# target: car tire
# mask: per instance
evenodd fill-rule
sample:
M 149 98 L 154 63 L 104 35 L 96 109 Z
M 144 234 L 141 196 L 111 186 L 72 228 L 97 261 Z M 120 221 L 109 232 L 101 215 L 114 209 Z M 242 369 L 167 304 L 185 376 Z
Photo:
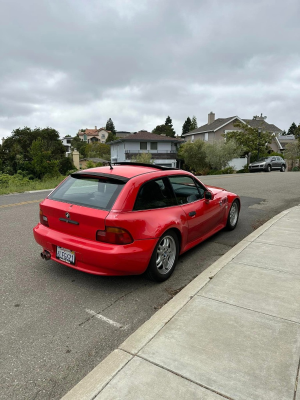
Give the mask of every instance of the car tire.
M 227 219 L 226 229 L 229 230 L 234 230 L 236 227 L 238 222 L 239 216 L 239 211 L 240 209 L 238 200 L 234 200 L 230 208 L 230 210 Z
M 272 168 L 270 164 L 267 166 L 267 167 L 266 171 L 269 172 L 273 171 L 272 170 Z
M 283 163 L 280 169 L 281 172 L 285 172 L 286 168 L 286 167 Z
M 175 232 L 171 231 L 168 231 L 160 237 L 154 250 L 149 264 L 145 274 L 148 279 L 158 282 L 162 282 L 166 280 L 171 276 L 174 271 L 178 259 L 179 251 L 179 243 L 178 238 Z

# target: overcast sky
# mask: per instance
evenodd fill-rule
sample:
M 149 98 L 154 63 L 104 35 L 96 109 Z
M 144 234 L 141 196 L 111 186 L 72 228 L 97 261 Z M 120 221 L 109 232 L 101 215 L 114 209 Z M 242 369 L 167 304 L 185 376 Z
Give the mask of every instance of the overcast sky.
M 0 0 L 0 138 L 9 136 L 13 129 L 24 126 L 35 127 L 50 126 L 58 130 L 61 136 L 76 134 L 79 129 L 105 126 L 107 119 L 111 117 L 117 130 L 135 131 L 143 129 L 151 130 L 170 116 L 177 134 L 181 134 L 182 125 L 187 117 L 196 115 L 199 127 L 207 122 L 207 114 L 213 110 L 217 118 L 237 115 L 242 118 L 249 118 L 262 113 L 267 116 L 267 121 L 287 130 L 292 122 L 300 123 L 300 0 L 248 0 Z

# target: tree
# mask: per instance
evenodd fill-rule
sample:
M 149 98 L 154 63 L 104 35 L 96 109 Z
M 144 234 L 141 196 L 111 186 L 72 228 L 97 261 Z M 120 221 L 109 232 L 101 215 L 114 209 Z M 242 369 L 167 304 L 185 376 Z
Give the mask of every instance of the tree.
M 294 131 L 294 135 L 297 140 L 298 140 L 299 146 L 300 148 L 300 122 L 298 126 Z
M 297 128 L 297 124 L 296 126 L 295 122 L 293 122 L 290 127 L 288 131 L 288 135 L 294 135 Z
M 197 120 L 195 116 L 194 115 L 191 121 L 190 130 L 191 131 L 198 128 L 197 124 Z
M 300 147 L 298 143 L 296 142 L 292 143 L 288 143 L 285 148 L 284 155 L 285 159 L 290 160 L 291 160 L 292 164 L 292 169 L 294 166 L 294 164 L 296 160 L 300 159 Z
M 164 125 L 160 125 L 156 126 L 157 127 L 153 129 L 152 133 L 160 135 L 165 135 L 169 137 L 173 137 L 175 136 L 175 132 L 171 126 L 163 124 Z
M 172 137 L 174 137 L 176 133 L 173 127 L 172 120 L 169 115 L 166 119 L 165 124 L 165 125 L 170 127 L 173 133 Z M 167 135 L 170 136 L 172 135 Z
M 65 149 L 60 139 L 59 134 L 55 129 L 49 127 L 45 128 L 38 128 L 32 129 L 28 127 L 15 129 L 11 136 L 4 141 L 1 151 L 2 167 L 4 171 L 9 171 L 13 174 L 20 170 L 29 172 L 31 170 L 32 154 L 30 151 L 32 145 L 34 141 L 41 139 L 43 151 L 49 152 L 51 161 L 58 161 L 65 157 Z
M 187 142 L 180 146 L 178 153 L 178 157 L 184 160 L 184 162 L 188 167 L 197 172 L 202 170 L 208 167 L 207 159 L 206 155 L 205 146 L 205 142 L 201 140 L 197 140 L 193 143 L 191 142 Z
M 106 124 L 106 128 L 105 128 L 106 130 L 111 132 L 114 135 L 116 135 L 116 130 L 113 122 L 111 118 L 109 118 Z
M 109 160 L 110 158 L 110 147 L 109 145 L 97 142 L 95 143 L 91 143 L 86 146 L 85 151 L 85 156 L 91 158 L 101 158 Z
M 288 135 L 286 134 L 288 133 L 284 130 L 283 130 L 281 135 L 284 136 Z
M 240 130 L 229 132 L 226 135 L 226 140 L 228 141 L 233 140 L 240 146 L 244 149 L 245 153 L 252 153 L 252 155 L 257 155 L 259 150 L 260 157 L 266 156 L 269 149 L 268 145 L 272 143 L 273 138 L 272 133 L 263 131 L 259 132 L 258 128 L 253 128 L 244 123 L 238 122 L 234 126 Z
M 71 147 L 73 151 L 74 149 L 78 150 L 81 156 L 84 157 L 86 156 L 85 151 L 86 148 L 88 144 L 82 140 L 81 140 L 79 136 L 78 135 L 74 137 L 71 142 Z
M 110 133 L 109 131 L 108 136 L 106 140 L 106 144 L 107 143 L 114 141 L 118 139 L 111 131 Z
M 65 157 L 59 161 L 58 169 L 60 173 L 60 174 L 65 175 L 70 171 L 76 169 L 71 158 L 72 157 Z
M 187 117 L 187 118 L 183 125 L 182 130 L 182 134 L 185 134 L 189 132 L 190 131 L 190 127 L 192 122 L 190 118 L 191 117 Z
M 206 155 L 206 160 L 213 170 L 221 170 L 228 166 L 228 162 L 234 158 L 238 157 L 243 153 L 243 149 L 239 146 L 237 144 L 235 141 L 231 140 L 226 142 L 222 141 L 212 142 L 214 143 L 205 142 L 205 146 L 204 148 Z
M 153 156 L 149 153 L 141 153 L 136 156 L 136 157 L 131 159 L 131 161 L 142 163 L 151 164 L 153 164 L 152 157 Z
M 41 138 L 39 138 L 33 142 L 31 146 L 30 145 L 29 154 L 32 160 L 30 164 L 33 175 L 39 179 L 43 178 L 46 174 L 52 176 L 58 176 L 59 172 L 58 167 L 59 161 L 53 159 L 50 151 L 46 149 L 45 144 Z

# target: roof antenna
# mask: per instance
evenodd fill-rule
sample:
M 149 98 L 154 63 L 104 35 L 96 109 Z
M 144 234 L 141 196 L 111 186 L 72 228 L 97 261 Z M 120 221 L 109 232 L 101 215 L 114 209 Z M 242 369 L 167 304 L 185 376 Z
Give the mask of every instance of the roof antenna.
M 108 163 L 110 167 L 110 170 L 113 170 L 113 168 L 110 161 Z

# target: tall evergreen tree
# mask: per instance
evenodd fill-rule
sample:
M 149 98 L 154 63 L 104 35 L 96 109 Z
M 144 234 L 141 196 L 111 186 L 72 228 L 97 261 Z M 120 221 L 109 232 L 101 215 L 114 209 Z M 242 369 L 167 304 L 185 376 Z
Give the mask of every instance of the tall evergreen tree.
M 170 127 L 172 132 L 174 133 L 171 136 L 174 137 L 176 133 L 173 127 L 172 120 L 169 115 L 166 119 L 165 124 L 165 125 Z M 171 135 L 167 135 L 169 136 Z
M 113 122 L 111 118 L 109 118 L 106 124 L 105 130 L 106 129 L 108 131 L 112 132 L 113 135 L 116 135 L 116 130 Z
M 117 139 L 117 137 L 111 132 L 109 132 L 105 143 L 108 143 L 113 141 Z
M 155 126 L 157 127 L 152 130 L 152 133 L 160 135 L 165 135 L 169 137 L 174 137 L 175 135 L 175 133 L 173 129 L 168 125 L 164 124 L 162 125 Z
M 187 118 L 183 125 L 182 130 L 182 134 L 185 134 L 189 132 L 190 131 L 190 127 L 192 122 L 190 118 L 191 117 L 187 117 Z
M 191 121 L 190 130 L 191 131 L 198 128 L 197 124 L 197 120 L 195 116 L 194 115 Z
M 293 122 L 290 127 L 288 131 L 288 135 L 294 135 L 297 128 L 296 124 L 294 123 L 296 122 Z

